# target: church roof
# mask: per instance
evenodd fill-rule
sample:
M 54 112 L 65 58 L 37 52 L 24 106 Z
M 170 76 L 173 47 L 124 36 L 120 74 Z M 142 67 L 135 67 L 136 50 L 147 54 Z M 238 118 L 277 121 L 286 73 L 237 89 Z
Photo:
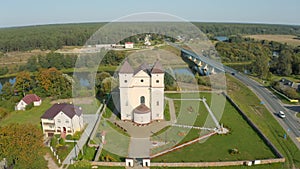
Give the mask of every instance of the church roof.
M 164 71 L 161 63 L 157 60 L 154 65 L 151 71 L 151 73 L 164 73 Z
M 141 114 L 145 114 L 150 112 L 150 108 L 148 108 L 145 104 L 141 104 L 134 109 L 134 113 Z
M 125 60 L 124 64 L 122 66 L 119 71 L 119 73 L 125 73 L 123 74 L 128 73 L 134 73 L 134 71 L 130 64 L 129 64 L 127 60 Z
M 136 74 L 142 70 L 148 74 L 149 74 L 149 71 L 148 70 L 150 69 L 148 65 L 145 63 L 141 64 L 134 72 L 134 74 Z

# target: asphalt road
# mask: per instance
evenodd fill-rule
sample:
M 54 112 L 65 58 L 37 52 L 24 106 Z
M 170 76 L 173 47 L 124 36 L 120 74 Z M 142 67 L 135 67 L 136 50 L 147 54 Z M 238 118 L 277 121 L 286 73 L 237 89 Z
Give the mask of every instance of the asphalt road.
M 277 121 L 278 121 L 295 143 L 300 150 L 300 143 L 297 139 L 297 136 L 299 139 L 300 135 L 300 121 L 296 116 L 296 112 L 288 106 L 286 108 L 282 103 L 275 95 L 266 88 L 255 81 L 240 73 L 233 69 L 226 67 L 225 68 L 226 72 L 233 73 L 234 73 L 233 77 L 237 78 L 239 80 L 250 88 L 261 100 L 273 115 Z M 281 111 L 285 112 L 286 118 L 280 119 L 277 114 L 280 110 Z

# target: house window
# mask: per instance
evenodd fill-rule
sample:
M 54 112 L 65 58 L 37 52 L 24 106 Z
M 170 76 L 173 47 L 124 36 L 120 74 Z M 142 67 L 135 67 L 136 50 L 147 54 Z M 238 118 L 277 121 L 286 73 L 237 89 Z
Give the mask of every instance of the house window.
M 144 80 L 142 79 L 139 81 L 144 82 Z
M 159 106 L 159 101 L 158 102 L 157 100 L 156 105 Z
M 159 80 L 156 80 L 156 83 L 159 83 Z
M 59 119 L 56 121 L 59 123 L 61 123 L 61 120 Z
M 140 98 L 140 103 L 143 104 L 145 103 L 145 98 L 146 97 L 142 96 Z
M 65 123 L 69 123 L 69 120 L 66 120 Z
M 126 100 L 125 105 L 126 106 L 128 106 L 128 100 Z

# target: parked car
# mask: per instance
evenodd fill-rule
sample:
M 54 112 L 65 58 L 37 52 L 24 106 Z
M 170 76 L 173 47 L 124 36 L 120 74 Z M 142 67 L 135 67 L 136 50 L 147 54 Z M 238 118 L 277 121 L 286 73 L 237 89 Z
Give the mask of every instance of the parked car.
M 283 111 L 279 111 L 278 116 L 282 118 L 285 118 L 286 117 L 284 112 Z

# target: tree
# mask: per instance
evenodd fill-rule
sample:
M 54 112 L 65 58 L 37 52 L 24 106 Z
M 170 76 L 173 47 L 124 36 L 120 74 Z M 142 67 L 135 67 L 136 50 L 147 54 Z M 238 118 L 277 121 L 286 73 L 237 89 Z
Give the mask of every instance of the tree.
M 25 71 L 18 73 L 18 75 L 16 77 L 16 81 L 14 85 L 14 90 L 17 92 L 22 92 L 23 94 L 24 97 L 25 95 L 26 90 L 27 92 L 30 91 L 32 86 L 30 86 L 34 83 L 33 82 L 32 78 L 30 77 L 30 73 L 26 71 Z
M 108 78 L 112 76 L 107 72 L 100 72 L 102 73 L 97 73 L 96 77 L 95 82 L 96 93 L 99 93 L 101 89 L 102 83 L 102 81 L 106 78 Z M 92 84 L 91 81 L 90 83 Z M 90 79 L 92 79 L 91 77 Z
M 40 69 L 35 79 L 36 79 L 37 83 L 37 87 L 36 91 L 41 94 L 47 96 L 55 96 L 59 98 L 63 98 L 70 97 L 71 95 L 72 85 L 70 81 L 59 71 L 55 68 L 52 68 L 48 69 Z
M 8 100 L 13 96 L 13 91 L 11 83 L 7 82 L 5 82 L 2 88 L 2 92 L 1 95 L 3 99 Z
M 0 127 L 0 159 L 6 158 L 9 166 L 14 166 L 14 168 L 29 169 L 33 169 L 46 168 L 46 163 L 43 157 L 44 152 L 43 151 L 43 135 L 39 129 L 35 126 L 31 124 L 11 124 L 7 126 Z

